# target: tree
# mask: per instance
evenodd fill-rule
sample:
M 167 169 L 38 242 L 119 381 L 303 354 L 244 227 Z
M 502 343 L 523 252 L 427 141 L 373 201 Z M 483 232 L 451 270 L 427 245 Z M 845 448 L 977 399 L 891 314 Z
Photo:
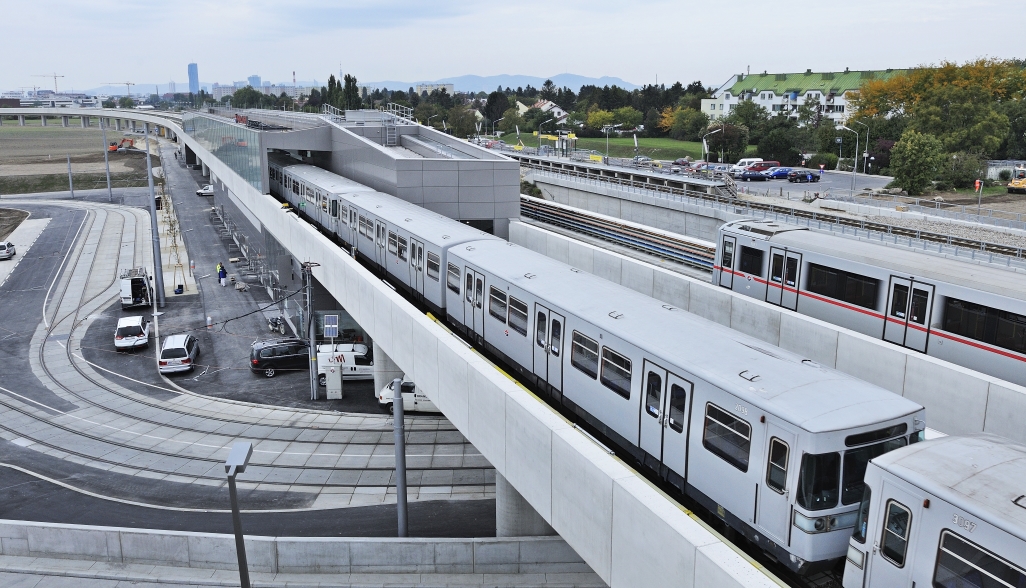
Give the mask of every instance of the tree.
M 996 110 L 996 105 L 982 88 L 949 86 L 943 86 L 935 89 L 918 103 L 913 111 L 911 127 L 922 133 L 932 134 L 940 140 L 946 150 L 950 152 L 962 150 L 988 155 L 996 151 L 1007 136 L 1010 125 L 1008 117 Z
M 503 113 L 510 108 L 510 103 L 508 97 L 502 92 L 496 91 L 488 95 L 482 114 L 490 120 L 494 121 L 503 117 Z
M 757 152 L 758 156 L 766 160 L 773 160 L 778 161 L 784 166 L 791 166 L 799 164 L 801 156 L 794 145 L 791 129 L 784 126 L 778 126 L 767 133 L 758 143 Z
M 125 96 L 118 99 L 118 107 L 127 109 L 129 108 L 133 108 L 135 105 L 134 101 L 128 96 Z
M 250 86 L 244 88 L 237 89 L 233 94 L 231 100 L 233 107 L 238 108 L 243 108 L 260 107 L 263 95 Z
M 623 130 L 627 130 L 635 128 L 643 122 L 644 118 L 643 113 L 630 106 L 615 109 L 612 113 L 613 114 L 614 124 L 621 124 Z
M 614 124 L 614 117 L 613 113 L 606 110 L 596 109 L 587 113 L 587 126 L 593 129 L 600 130 L 606 126 Z
M 344 77 L 344 85 L 341 92 L 340 108 L 347 109 L 359 109 L 362 105 L 362 100 L 360 96 L 356 77 L 347 73 Z
M 454 136 L 462 138 L 466 137 L 475 133 L 477 120 L 473 111 L 462 105 L 457 105 L 450 110 L 447 116 L 446 125 Z
M 727 123 L 741 126 L 745 126 L 749 130 L 751 142 L 758 143 L 762 137 L 766 124 L 770 117 L 768 110 L 764 107 L 751 100 L 743 100 L 736 105 L 726 118 Z
M 1026 99 L 1009 101 L 1001 105 L 1002 112 L 1009 120 L 1009 131 L 1003 144 L 999 158 L 1010 159 L 1026 159 Z
M 661 113 L 659 126 L 672 138 L 677 140 L 698 141 L 709 123 L 709 117 L 702 112 L 691 108 L 668 107 Z
M 706 136 L 710 159 L 716 158 L 718 160 L 721 148 L 723 152 L 723 160 L 719 163 L 737 161 L 743 157 L 748 145 L 748 129 L 741 125 L 736 125 L 717 122 L 709 126 L 705 132 L 720 131 Z
M 503 133 L 515 133 L 517 128 L 526 129 L 525 122 L 517 108 L 513 107 L 503 112 L 500 118 L 504 119 L 499 123 L 499 129 L 503 131 Z
M 105 100 L 102 103 L 103 108 L 116 108 L 117 104 L 113 98 L 109 98 Z
M 644 124 L 645 127 L 644 131 L 646 136 L 653 137 L 663 134 L 660 128 L 660 112 L 655 108 L 650 108 L 646 114 Z
M 894 146 L 891 153 L 891 169 L 895 179 L 895 183 L 912 195 L 920 195 L 929 187 L 945 159 L 941 142 L 936 137 L 909 129 L 903 133 L 901 138 Z
M 543 100 L 555 101 L 557 94 L 557 90 L 552 80 L 548 79 L 543 84 L 539 94 L 539 98 Z
M 983 177 L 985 165 L 983 160 L 979 154 L 963 152 L 957 152 L 943 157 L 944 162 L 941 167 L 940 178 L 956 188 L 968 188 L 974 185 L 975 180 Z

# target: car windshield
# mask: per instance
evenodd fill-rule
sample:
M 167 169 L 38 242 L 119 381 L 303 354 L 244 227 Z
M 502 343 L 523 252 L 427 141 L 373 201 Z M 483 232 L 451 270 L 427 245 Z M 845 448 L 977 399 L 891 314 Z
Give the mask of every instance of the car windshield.
M 183 348 L 171 348 L 162 350 L 161 355 L 161 359 L 170 359 L 183 358 L 187 357 L 187 351 Z
M 827 509 L 837 506 L 841 458 L 838 452 L 817 455 L 807 454 L 803 456 L 796 500 L 799 505 L 811 511 Z
M 891 451 L 907 445 L 907 438 L 899 437 L 887 441 L 846 451 L 844 457 L 841 499 L 842 504 L 847 505 L 856 503 L 863 497 L 864 477 L 868 463 L 872 459 Z
M 117 328 L 116 335 L 123 337 L 132 337 L 139 336 L 143 334 L 142 328 L 137 325 L 126 326 Z

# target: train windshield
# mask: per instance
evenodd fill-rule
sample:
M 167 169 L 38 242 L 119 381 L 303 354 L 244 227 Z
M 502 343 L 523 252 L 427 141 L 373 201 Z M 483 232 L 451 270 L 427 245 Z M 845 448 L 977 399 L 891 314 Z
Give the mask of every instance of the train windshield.
M 865 543 L 871 498 L 871 490 L 869 486 L 865 486 L 857 516 L 853 537 L 860 543 Z
M 842 504 L 847 505 L 857 503 L 863 497 L 864 477 L 868 463 L 872 459 L 898 448 L 905 446 L 908 442 L 905 437 L 898 437 L 883 442 L 846 451 L 844 458 L 841 499 Z
M 796 501 L 801 506 L 810 511 L 827 509 L 837 506 L 838 494 L 840 483 L 840 470 L 841 458 L 838 452 L 817 455 L 807 454 L 803 456 Z

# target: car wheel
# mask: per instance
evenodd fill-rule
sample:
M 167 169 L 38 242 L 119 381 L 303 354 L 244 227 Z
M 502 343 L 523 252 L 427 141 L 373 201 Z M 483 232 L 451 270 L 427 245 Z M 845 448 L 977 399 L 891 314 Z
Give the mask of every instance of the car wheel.
M 752 180 L 749 178 L 745 178 L 742 180 L 748 182 Z
M 318 385 L 324 387 L 326 387 L 326 375 L 324 374 L 319 374 L 318 379 Z
M 276 375 L 276 371 L 275 368 L 271 367 L 266 367 L 268 368 L 264 368 L 263 372 L 264 376 L 268 378 L 272 378 Z
M 390 403 L 389 405 L 388 403 L 388 412 L 390 415 L 394 415 L 394 403 Z
M 283 337 L 286 333 L 286 329 L 285 324 L 283 319 L 278 325 L 278 331 Z

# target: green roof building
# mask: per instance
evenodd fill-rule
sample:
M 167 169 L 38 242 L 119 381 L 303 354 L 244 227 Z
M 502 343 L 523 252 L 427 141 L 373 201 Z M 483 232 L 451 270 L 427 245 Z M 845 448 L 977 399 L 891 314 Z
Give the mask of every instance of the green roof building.
M 880 80 L 904 74 L 909 70 L 902 69 L 852 71 L 847 69 L 842 72 L 816 72 L 773 74 L 741 74 L 733 76 L 714 93 L 713 98 L 702 100 L 702 109 L 712 119 L 718 119 L 728 115 L 741 100 L 751 100 L 764 107 L 773 114 L 797 116 L 797 108 L 809 98 L 817 103 L 823 117 L 842 123 L 848 116 L 846 94 L 858 90 L 865 81 Z

